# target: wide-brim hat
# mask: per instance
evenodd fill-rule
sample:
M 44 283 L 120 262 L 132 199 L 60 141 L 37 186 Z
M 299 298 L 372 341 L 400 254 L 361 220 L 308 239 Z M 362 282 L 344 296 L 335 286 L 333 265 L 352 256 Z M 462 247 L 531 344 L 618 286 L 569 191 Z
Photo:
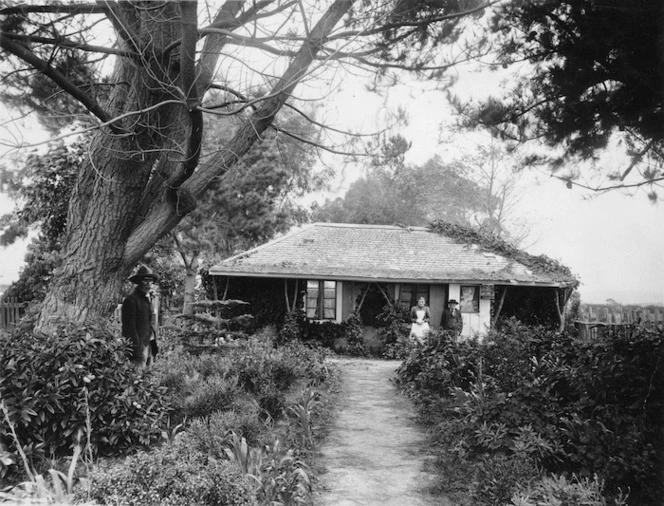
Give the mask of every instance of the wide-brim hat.
M 448 302 L 448 304 L 457 304 L 458 306 L 458 302 L 454 299 L 450 299 Z
M 132 283 L 137 283 L 144 279 L 151 279 L 156 282 L 159 278 L 150 268 L 144 265 L 140 265 L 136 270 L 133 275 L 128 278 Z

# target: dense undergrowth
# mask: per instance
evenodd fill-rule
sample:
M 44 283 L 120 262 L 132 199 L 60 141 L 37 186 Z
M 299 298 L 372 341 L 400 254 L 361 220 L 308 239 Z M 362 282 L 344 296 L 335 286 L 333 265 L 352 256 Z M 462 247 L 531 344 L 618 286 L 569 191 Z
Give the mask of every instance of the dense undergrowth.
M 438 453 L 437 467 L 441 477 L 436 487 L 459 505 L 484 505 L 627 504 L 635 506 L 659 505 L 664 494 L 661 478 L 664 417 L 664 375 L 662 335 L 643 331 L 629 337 L 613 336 L 597 342 L 580 342 L 573 334 L 553 332 L 541 327 L 528 327 L 510 320 L 500 332 L 492 332 L 482 344 L 472 341 L 455 343 L 445 334 L 432 334 L 426 344 L 412 348 L 398 371 L 399 383 L 417 402 Z
M 0 501 L 24 498 L 116 505 L 311 504 L 312 471 L 309 464 L 321 425 L 331 415 L 330 394 L 336 389 L 336 374 L 324 362 L 325 352 L 297 341 L 274 346 L 275 335 L 265 331 L 216 353 L 190 354 L 179 344 L 186 340 L 185 327 L 170 326 L 161 339 L 161 352 L 151 370 L 137 371 L 127 362 L 125 341 L 116 339 L 117 328 L 101 325 L 83 328 L 62 328 L 52 336 L 33 335 L 26 326 L 0 336 L 0 416 Z

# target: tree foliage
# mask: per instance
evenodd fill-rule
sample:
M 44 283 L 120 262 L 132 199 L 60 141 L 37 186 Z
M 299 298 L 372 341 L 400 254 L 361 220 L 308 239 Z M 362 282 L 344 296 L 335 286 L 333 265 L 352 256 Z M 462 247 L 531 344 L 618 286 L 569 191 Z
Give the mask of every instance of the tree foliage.
M 437 156 L 420 166 L 405 163 L 405 155 L 411 145 L 406 139 L 398 135 L 381 142 L 378 148 L 379 155 L 366 166 L 367 174 L 353 182 L 344 196 L 332 200 L 328 199 L 323 205 L 314 209 L 313 216 L 314 221 L 349 223 L 418 226 L 423 226 L 433 219 L 445 219 L 457 223 L 470 224 L 471 210 L 479 195 L 479 189 L 475 183 L 466 178 L 464 167 L 454 164 L 446 164 Z
M 505 138 L 521 140 L 540 138 L 563 154 L 546 160 L 555 170 L 570 166 L 576 160 L 594 160 L 602 150 L 617 142 L 631 159 L 617 170 L 603 175 L 610 180 L 602 184 L 602 188 L 655 185 L 663 179 L 662 164 L 664 156 L 664 5 L 658 0 L 640 0 L 632 2 L 619 2 L 612 0 L 569 0 L 550 2 L 528 0 L 519 2 L 506 2 L 497 9 L 491 28 L 497 39 L 498 55 L 497 66 L 509 67 L 529 63 L 529 70 L 513 81 L 505 97 L 492 97 L 478 107 L 465 110 L 473 122 L 488 126 Z M 572 173 L 561 175 L 572 184 Z
M 314 144 L 318 130 L 302 118 L 292 113 L 286 113 L 282 121 L 283 128 L 312 144 L 302 143 L 278 131 L 267 132 L 238 162 L 236 166 L 211 184 L 208 191 L 200 200 L 196 210 L 189 214 L 178 229 L 184 237 L 188 251 L 197 251 L 209 260 L 222 259 L 236 253 L 272 239 L 274 235 L 302 222 L 307 218 L 306 209 L 297 203 L 296 199 L 308 193 L 322 189 L 329 176 L 329 171 L 315 169 Z M 217 121 L 218 125 L 210 128 L 212 135 L 223 130 L 224 121 Z M 210 143 L 214 145 L 215 141 L 210 139 Z
M 59 143 L 52 145 L 46 153 L 32 153 L 19 166 L 17 170 L 3 169 L 3 177 L 7 194 L 17 201 L 17 206 L 14 212 L 0 216 L 0 246 L 6 246 L 21 238 L 27 237 L 30 230 L 35 230 L 37 234 L 29 245 L 25 257 L 25 265 L 20 272 L 19 279 L 11 285 L 6 295 L 17 297 L 23 302 L 42 301 L 46 295 L 53 272 L 60 262 L 60 252 L 66 228 L 68 207 L 77 174 L 85 155 L 87 138 L 71 144 Z
M 62 142 L 49 146 L 47 153 L 33 153 L 15 170 L 3 169 L 7 183 L 7 193 L 18 202 L 17 211 L 1 216 L 2 232 L 0 239 L 0 245 L 5 246 L 11 244 L 20 237 L 26 237 L 30 227 L 38 227 L 50 249 L 59 248 L 66 228 L 67 212 L 69 202 L 78 170 L 85 155 L 87 139 L 85 138 L 68 146 Z
M 398 134 L 379 145 L 380 155 L 372 159 L 367 168 L 367 175 L 353 182 L 344 196 L 331 200 L 314 209 L 313 216 L 314 221 L 349 223 L 418 226 L 426 226 L 433 221 L 438 220 L 479 229 L 483 234 L 517 242 L 522 236 L 509 221 L 511 211 L 516 202 L 515 179 L 507 154 L 496 146 L 480 146 L 471 154 L 446 161 L 438 154 L 421 165 L 405 163 L 405 154 L 410 148 L 410 142 Z

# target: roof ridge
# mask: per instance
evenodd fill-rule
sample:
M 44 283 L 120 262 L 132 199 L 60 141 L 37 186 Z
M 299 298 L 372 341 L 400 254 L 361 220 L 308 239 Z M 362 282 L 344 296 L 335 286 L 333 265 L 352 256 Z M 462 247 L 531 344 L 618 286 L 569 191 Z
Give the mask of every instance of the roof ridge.
M 363 224 L 342 223 L 332 222 L 315 222 L 311 225 L 318 227 L 350 228 L 363 229 L 379 229 L 396 230 L 419 231 L 430 231 L 426 227 L 398 225 Z

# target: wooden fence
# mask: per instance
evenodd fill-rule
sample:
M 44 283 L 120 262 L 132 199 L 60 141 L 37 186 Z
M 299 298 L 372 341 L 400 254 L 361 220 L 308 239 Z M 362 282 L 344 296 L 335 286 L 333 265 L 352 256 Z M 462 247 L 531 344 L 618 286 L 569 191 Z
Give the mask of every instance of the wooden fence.
M 0 329 L 6 328 L 17 323 L 23 315 L 25 304 L 18 301 L 17 297 L 5 297 L 0 299 Z
M 17 323 L 23 315 L 26 304 L 18 301 L 17 297 L 0 297 L 0 329 L 4 329 Z M 158 335 L 160 323 L 160 297 L 156 297 L 152 299 L 152 308 L 154 313 L 155 329 Z M 120 322 L 120 305 L 119 303 L 114 313 L 114 317 L 117 322 Z
M 582 304 L 579 309 L 579 318 L 575 322 L 582 338 L 593 339 L 608 335 L 629 335 L 636 330 L 648 329 L 655 332 L 664 330 L 664 307 L 656 306 L 648 306 L 642 307 L 638 306 L 600 305 Z

